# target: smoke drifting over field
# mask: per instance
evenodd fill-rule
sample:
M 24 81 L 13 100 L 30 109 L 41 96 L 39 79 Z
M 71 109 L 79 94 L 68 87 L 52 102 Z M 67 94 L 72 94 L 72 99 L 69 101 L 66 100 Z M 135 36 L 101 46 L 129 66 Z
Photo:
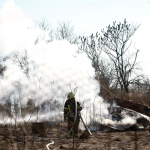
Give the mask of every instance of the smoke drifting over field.
M 6 97 L 12 93 L 22 98 L 21 101 L 22 104 L 26 104 L 28 98 L 35 99 L 37 104 L 41 103 L 42 101 L 52 99 L 61 103 L 62 105 L 65 102 L 67 93 L 76 89 L 76 100 L 80 101 L 83 106 L 83 101 L 85 101 L 84 106 L 88 106 L 95 101 L 95 111 L 100 101 L 102 103 L 102 99 L 98 97 L 99 87 L 98 82 L 94 78 L 94 70 L 91 66 L 91 62 L 90 61 L 85 54 L 76 54 L 77 49 L 77 45 L 72 45 L 66 41 L 54 41 L 50 43 L 46 43 L 47 37 L 48 39 L 48 34 L 37 27 L 34 24 L 29 18 L 26 18 L 19 8 L 15 5 L 13 1 L 7 1 L 4 5 L 0 12 L 0 29 L 2 34 L 0 36 L 0 46 L 2 57 L 7 56 L 11 58 L 6 60 L 3 65 L 5 65 L 7 69 L 4 73 L 4 76 L 0 79 L 1 89 L 2 93 L 0 94 L 0 98 Z M 25 71 L 20 68 L 19 61 L 14 58 L 14 53 L 18 52 L 18 58 L 25 57 L 28 64 L 22 68 L 28 69 L 27 74 L 23 73 Z M 83 117 L 86 112 L 87 110 L 83 109 Z M 36 45 L 35 42 L 38 38 L 38 42 Z M 106 108 L 106 105 L 101 106 Z M 105 114 L 108 111 L 105 109 Z
M 91 61 L 87 57 L 85 54 L 78 54 L 76 53 L 78 49 L 76 45 L 72 45 L 65 40 L 61 41 L 56 40 L 47 44 L 48 37 L 48 32 L 43 31 L 35 26 L 34 22 L 27 17 L 21 11 L 15 4 L 12 0 L 6 2 L 3 7 L 0 11 L 0 43 L 1 57 L 9 57 L 2 65 L 6 66 L 6 71 L 4 72 L 4 76 L 0 78 L 0 98 L 2 103 L 4 97 L 6 97 L 12 93 L 17 97 L 21 98 L 21 104 L 26 105 L 27 100 L 30 98 L 34 99 L 37 105 L 46 100 L 50 100 L 59 102 L 62 106 L 60 110 L 60 114 L 63 115 L 63 105 L 66 99 L 67 93 L 76 89 L 76 100 L 80 102 L 83 107 L 82 114 L 84 120 L 88 123 L 90 122 L 90 116 L 95 116 L 94 121 L 106 123 L 108 122 L 102 116 L 108 115 L 108 109 L 107 111 L 108 104 L 104 103 L 102 99 L 98 95 L 99 89 L 100 91 L 98 82 L 94 78 L 94 70 L 91 65 Z M 49 113 L 41 115 L 41 120 L 50 118 L 54 116 L 59 116 L 59 112 L 55 112 L 55 115 Z M 24 66 L 19 65 L 21 58 L 26 58 L 22 60 L 26 63 Z M 38 44 L 36 42 L 38 38 Z M 16 58 L 14 56 L 20 56 Z M 16 59 L 19 58 L 20 60 Z

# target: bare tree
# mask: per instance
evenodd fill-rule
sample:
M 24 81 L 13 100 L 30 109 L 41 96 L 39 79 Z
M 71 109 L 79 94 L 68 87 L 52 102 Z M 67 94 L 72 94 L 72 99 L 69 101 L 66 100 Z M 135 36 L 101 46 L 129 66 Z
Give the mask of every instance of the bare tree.
M 113 26 L 110 27 L 110 24 L 107 28 L 107 31 L 102 30 L 101 45 L 101 47 L 106 54 L 108 54 L 109 57 L 113 63 L 115 67 L 115 69 L 117 76 L 118 80 L 117 78 L 122 91 L 124 89 L 128 94 L 129 90 L 129 87 L 130 83 L 134 81 L 135 79 L 136 78 L 132 79 L 130 77 L 134 72 L 137 66 L 136 65 L 137 55 L 139 51 L 140 50 L 136 50 L 135 55 L 129 53 L 129 48 L 131 44 L 131 41 L 130 44 L 127 44 L 127 43 L 138 28 L 140 26 L 133 26 L 135 25 L 130 26 L 127 22 L 125 18 L 124 23 L 115 24 L 117 23 L 115 22 L 114 21 Z
M 28 78 L 29 76 L 29 64 L 28 59 L 27 52 L 25 49 L 24 54 L 20 54 L 19 52 L 14 52 L 12 56 L 12 60 L 18 65 L 23 72 L 24 73 L 25 73 Z
M 106 27 L 108 31 L 101 30 L 102 34 L 101 36 L 98 32 L 94 37 L 93 33 L 89 38 L 85 37 L 81 37 L 81 48 L 79 48 L 87 53 L 89 58 L 98 65 L 100 65 L 99 63 L 101 51 L 104 51 L 107 55 L 111 61 L 114 67 L 116 84 L 117 82 L 120 87 L 122 92 L 124 89 L 127 94 L 129 91 L 129 87 L 130 83 L 133 83 L 137 78 L 137 76 L 132 77 L 134 73 L 137 68 L 137 55 L 139 51 L 137 48 L 135 53 L 130 54 L 129 49 L 131 42 L 128 44 L 129 41 L 140 25 L 136 26 L 128 24 L 126 20 L 126 18 L 123 23 L 116 24 L 114 21 L 112 26 L 110 26 Z M 97 72 L 97 68 L 96 66 L 96 70 Z
M 44 31 L 47 31 L 49 36 L 49 39 L 45 42 L 52 42 L 54 38 L 53 33 L 53 31 L 51 27 L 51 26 L 50 22 L 49 24 L 47 20 L 43 18 L 43 19 L 40 20 L 35 22 L 36 27 L 37 26 Z M 35 44 L 37 44 L 39 39 L 38 37 L 35 42 Z
M 35 24 L 37 26 L 43 30 L 49 32 L 48 34 L 49 34 L 50 39 L 46 41 L 48 42 L 52 42 L 54 39 L 61 40 L 65 39 L 72 44 L 78 44 L 79 40 L 79 36 L 77 36 L 74 30 L 74 28 L 71 24 L 71 22 L 67 21 L 69 22 L 59 22 L 58 20 L 58 27 L 57 25 L 56 29 L 52 29 L 51 26 L 46 19 L 41 19 L 43 20 L 36 21 Z M 35 44 L 37 44 L 39 40 L 39 38 L 37 38 L 35 42 Z
M 113 91 L 117 89 L 116 85 L 115 81 L 116 82 L 114 79 L 114 74 L 113 67 L 111 63 L 103 59 L 101 60 L 100 60 L 98 65 L 97 65 L 96 78 L 99 82 L 100 80 L 100 94 L 99 92 L 100 96 L 101 96 L 105 99 L 106 99 L 110 96 L 106 90 L 107 88 L 110 91 L 114 90 Z M 92 66 L 95 68 L 96 68 L 94 65 Z M 101 86 L 102 85 L 104 86 Z
M 10 56 L 6 56 L 2 55 L 1 51 L 2 52 L 0 49 L 0 76 L 3 76 L 5 70 L 7 69 L 5 65 L 5 61 L 10 58 L 8 57 Z
M 150 106 L 150 79 L 147 77 L 143 75 L 143 78 L 141 80 L 137 80 L 137 81 L 130 85 L 130 91 L 131 91 L 130 95 L 132 98 L 132 100 L 139 102 L 146 105 Z
M 2 66 L 0 63 L 0 75 L 4 76 L 3 75 L 4 71 L 6 70 L 6 66 Z
M 72 44 L 78 44 L 78 40 L 79 40 L 78 36 L 74 33 L 74 29 L 72 25 L 71 26 L 71 22 L 58 22 L 58 26 L 56 30 L 55 31 L 55 37 L 56 39 L 61 40 L 65 39 L 71 43 Z

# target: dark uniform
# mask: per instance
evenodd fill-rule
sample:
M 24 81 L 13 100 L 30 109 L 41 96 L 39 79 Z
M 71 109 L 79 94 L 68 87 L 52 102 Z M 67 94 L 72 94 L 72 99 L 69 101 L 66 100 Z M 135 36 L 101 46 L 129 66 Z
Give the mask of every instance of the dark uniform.
M 74 122 L 75 110 L 75 98 L 70 98 L 72 99 L 68 99 L 65 103 L 64 108 L 64 120 L 67 120 L 68 124 L 68 133 L 72 127 L 73 126 L 73 130 L 72 131 L 70 134 L 70 136 L 75 135 L 73 136 L 78 136 L 78 129 L 80 118 L 79 112 L 82 110 L 82 107 L 81 107 L 79 102 L 77 102 L 77 113 L 78 111 L 77 115 L 76 122 L 74 126 L 73 125 Z

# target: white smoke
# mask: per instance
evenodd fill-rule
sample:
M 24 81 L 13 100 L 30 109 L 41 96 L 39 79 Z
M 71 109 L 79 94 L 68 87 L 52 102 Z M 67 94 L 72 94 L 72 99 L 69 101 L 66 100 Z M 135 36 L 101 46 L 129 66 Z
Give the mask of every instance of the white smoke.
M 4 73 L 4 75 L 0 80 L 0 87 L 1 91 L 0 98 L 6 97 L 12 93 L 18 95 L 20 94 L 22 104 L 26 104 L 28 97 L 36 100 L 37 104 L 42 101 L 52 99 L 64 104 L 66 97 L 67 93 L 76 89 L 76 100 L 80 101 L 82 105 L 89 108 L 93 103 L 95 101 L 94 111 L 98 114 L 99 107 L 99 103 L 103 101 L 98 95 L 99 90 L 99 86 L 98 82 L 94 78 L 94 70 L 91 65 L 90 61 L 85 54 L 78 54 L 76 53 L 78 49 L 76 45 L 72 45 L 65 40 L 61 41 L 54 41 L 48 44 L 46 41 L 48 37 L 48 33 L 36 27 L 30 19 L 25 17 L 25 16 L 12 0 L 6 2 L 3 7 L 0 11 L 0 47 L 2 56 L 8 56 L 12 58 L 14 52 L 18 52 L 20 56 L 24 56 L 26 51 L 27 60 L 28 64 L 28 76 L 22 71 L 18 65 L 20 63 L 16 63 L 10 59 L 7 59 L 4 63 L 7 69 Z M 87 112 L 88 113 L 94 112 L 93 111 L 92 105 L 90 110 L 87 111 L 84 107 L 82 112 L 84 120 Z M 88 122 L 90 121 L 89 116 L 86 121 Z M 107 113 L 107 109 L 105 109 L 104 113 Z M 37 44 L 34 42 L 39 39 Z M 47 116 L 48 118 L 51 116 Z

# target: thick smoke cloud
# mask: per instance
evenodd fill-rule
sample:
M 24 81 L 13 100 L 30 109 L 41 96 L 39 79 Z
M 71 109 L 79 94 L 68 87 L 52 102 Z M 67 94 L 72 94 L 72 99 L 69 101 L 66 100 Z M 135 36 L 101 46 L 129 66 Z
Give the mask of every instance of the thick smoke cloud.
M 0 12 L 0 29 L 2 34 L 0 36 L 0 46 L 2 57 L 7 56 L 12 59 L 7 59 L 4 63 L 7 69 L 4 73 L 4 76 L 0 80 L 1 87 L 2 94 L 1 92 L 0 98 L 2 98 L 13 93 L 18 96 L 20 93 L 22 105 L 26 103 L 28 98 L 31 98 L 35 100 L 37 104 L 41 103 L 42 101 L 52 99 L 62 104 L 65 102 L 67 93 L 76 89 L 76 99 L 82 103 L 86 107 L 91 105 L 95 100 L 95 104 L 102 102 L 102 98 L 98 97 L 99 87 L 98 82 L 94 78 L 94 70 L 91 65 L 90 61 L 85 54 L 76 54 L 77 49 L 77 45 L 72 45 L 65 40 L 61 41 L 54 41 L 50 43 L 46 43 L 49 34 L 45 32 L 36 27 L 32 21 L 28 18 L 26 18 L 19 8 L 15 5 L 13 1 L 7 1 L 4 5 Z M 20 67 L 19 63 L 14 57 L 14 55 L 17 51 L 19 55 L 19 58 L 26 55 L 26 61 L 29 63 L 23 68 L 28 69 L 28 74 L 23 73 L 23 71 Z M 85 115 L 85 113 L 91 113 L 83 108 L 83 118 Z M 38 44 L 34 44 L 38 37 Z M 95 108 L 96 111 L 97 104 Z M 87 118 L 88 122 L 90 120 Z

